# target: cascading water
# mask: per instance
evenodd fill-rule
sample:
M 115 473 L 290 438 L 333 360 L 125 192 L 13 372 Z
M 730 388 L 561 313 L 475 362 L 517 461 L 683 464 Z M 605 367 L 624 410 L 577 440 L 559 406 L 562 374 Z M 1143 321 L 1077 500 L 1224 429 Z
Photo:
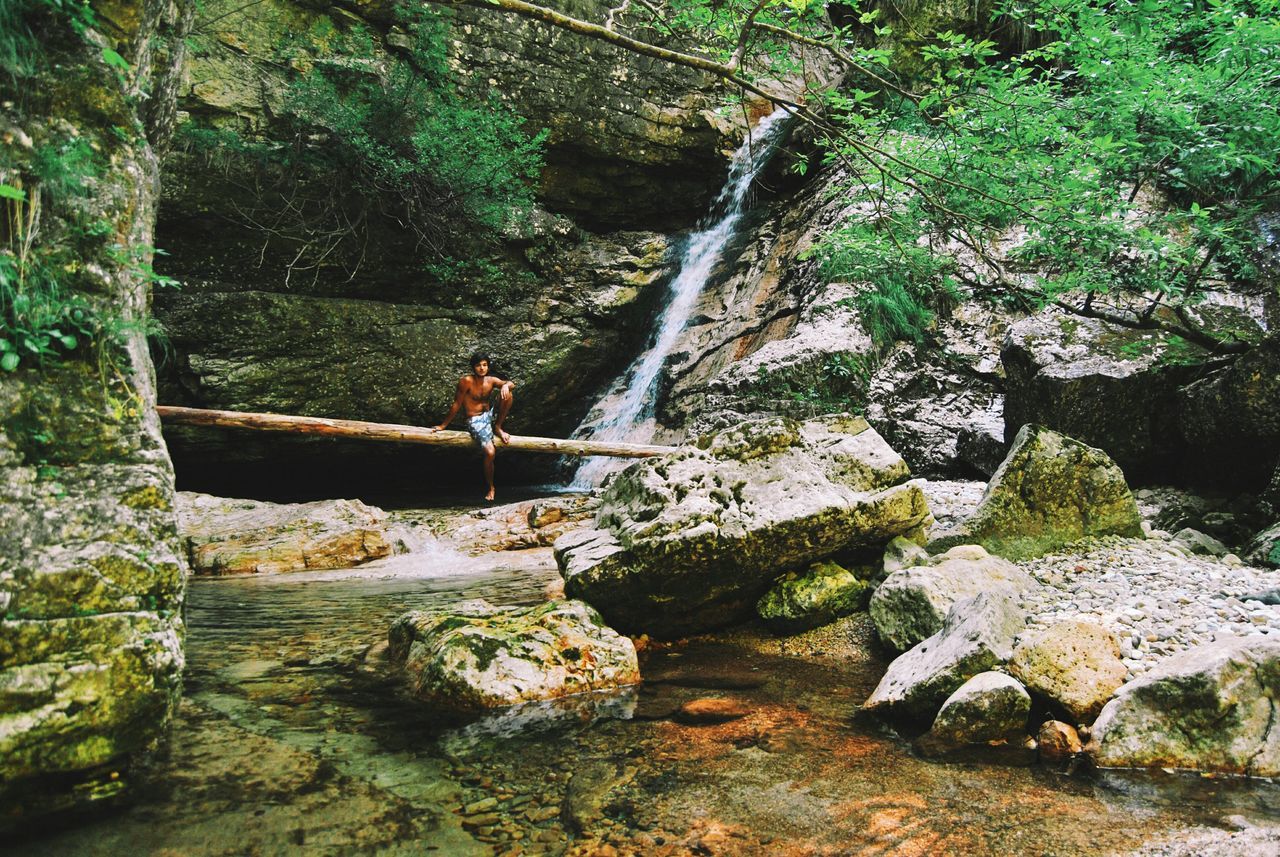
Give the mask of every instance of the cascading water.
M 650 344 L 592 410 L 573 436 L 608 441 L 642 443 L 650 441 L 655 431 L 654 416 L 659 373 L 690 318 L 698 297 L 733 236 L 745 210 L 745 198 L 755 177 L 768 162 L 788 127 L 788 112 L 780 107 L 757 124 L 734 156 L 727 181 L 698 230 L 691 235 L 670 288 L 670 297 L 658 320 L 656 332 Z M 601 482 L 605 476 L 626 463 L 603 457 L 589 458 L 576 472 L 572 487 L 586 491 Z

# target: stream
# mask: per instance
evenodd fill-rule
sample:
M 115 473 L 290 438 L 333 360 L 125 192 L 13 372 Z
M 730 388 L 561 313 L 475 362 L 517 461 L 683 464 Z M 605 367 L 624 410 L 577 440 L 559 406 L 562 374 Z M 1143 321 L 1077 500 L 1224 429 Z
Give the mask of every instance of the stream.
M 777 639 L 751 626 L 642 652 L 643 685 L 621 694 L 588 696 L 464 720 L 411 701 L 369 651 L 400 612 L 482 597 L 499 604 L 536 604 L 559 579 L 548 549 L 538 549 L 466 559 L 439 552 L 398 556 L 354 570 L 192 581 L 189 588 L 187 688 L 167 747 L 143 767 L 125 774 L 135 782 L 131 803 L 98 818 L 46 832 L 5 851 L 17 855 L 425 854 L 1005 854 L 1072 855 L 1124 852 L 1156 835 L 1235 814 L 1260 820 L 1280 814 L 1280 788 L 1264 782 L 1185 775 L 1068 776 L 1045 769 L 925 761 L 914 757 L 904 739 L 853 716 L 888 664 L 874 646 L 865 613 L 799 637 Z M 672 717 L 681 702 L 725 696 L 747 708 L 746 716 L 719 724 L 689 724 Z

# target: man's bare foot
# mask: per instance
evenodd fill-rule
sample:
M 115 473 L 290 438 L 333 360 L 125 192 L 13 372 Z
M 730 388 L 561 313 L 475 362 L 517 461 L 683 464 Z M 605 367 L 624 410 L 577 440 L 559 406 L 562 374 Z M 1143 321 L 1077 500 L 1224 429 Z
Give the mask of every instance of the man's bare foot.
M 509 444 L 510 440 L 510 434 L 501 428 L 495 429 L 496 433 L 500 439 L 504 444 Z
M 491 487 L 483 499 L 487 502 L 493 502 L 495 498 L 495 489 Z

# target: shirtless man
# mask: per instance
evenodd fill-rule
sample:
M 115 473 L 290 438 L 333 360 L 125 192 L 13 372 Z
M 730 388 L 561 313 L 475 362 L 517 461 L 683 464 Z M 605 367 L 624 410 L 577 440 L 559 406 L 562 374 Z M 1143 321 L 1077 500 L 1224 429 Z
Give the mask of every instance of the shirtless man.
M 435 431 L 444 430 L 461 409 L 467 417 L 467 430 L 482 451 L 484 458 L 484 473 L 487 485 L 486 501 L 493 501 L 495 496 L 494 480 L 495 434 L 504 444 L 509 442 L 511 436 L 501 427 L 513 403 L 512 390 L 515 382 L 500 379 L 489 375 L 489 357 L 482 353 L 474 353 L 470 359 L 472 374 L 461 378 L 458 383 L 454 402 L 442 423 L 431 430 Z M 488 402 L 495 388 L 499 388 L 499 401 L 495 420 Z

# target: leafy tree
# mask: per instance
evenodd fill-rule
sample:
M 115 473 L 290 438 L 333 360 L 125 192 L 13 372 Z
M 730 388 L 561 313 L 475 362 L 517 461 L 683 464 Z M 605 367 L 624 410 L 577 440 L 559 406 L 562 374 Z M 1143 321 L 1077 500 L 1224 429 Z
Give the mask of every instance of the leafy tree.
M 957 275 L 979 294 L 1032 307 L 1050 304 L 1131 327 L 1166 329 L 1214 351 L 1240 351 L 1249 344 L 1202 329 L 1192 310 L 1212 282 L 1253 280 L 1259 239 L 1256 216 L 1275 207 L 1280 191 L 1280 0 L 1002 0 L 988 22 L 959 31 L 930 29 L 927 4 L 890 4 L 892 21 L 873 0 L 835 4 L 812 0 L 686 0 L 624 2 L 598 25 L 518 0 L 465 0 L 467 4 L 522 15 L 654 57 L 717 74 L 733 89 L 786 106 L 812 127 L 828 163 L 842 167 L 848 180 L 844 192 L 860 213 L 818 248 L 833 276 L 866 276 L 872 284 L 864 306 L 883 316 L 872 324 L 891 337 L 918 336 L 935 292 L 946 297 Z M 785 94 L 768 82 L 788 76 L 807 81 L 802 95 Z M 919 251 L 924 245 L 969 261 L 958 269 Z M 817 54 L 841 71 L 834 79 L 814 73 Z M 896 255 L 901 266 L 896 275 L 886 260 Z

